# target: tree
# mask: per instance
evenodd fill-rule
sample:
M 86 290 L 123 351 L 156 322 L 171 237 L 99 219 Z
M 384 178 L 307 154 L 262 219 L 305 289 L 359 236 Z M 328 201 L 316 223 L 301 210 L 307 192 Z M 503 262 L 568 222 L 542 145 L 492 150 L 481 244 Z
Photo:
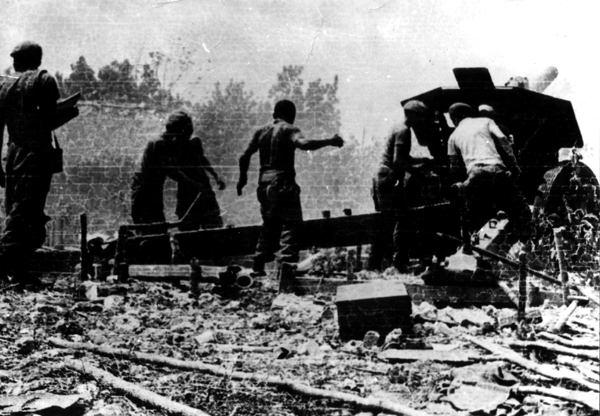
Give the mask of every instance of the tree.
M 282 72 L 277 75 L 277 82 L 269 91 L 269 98 L 276 102 L 282 99 L 289 99 L 296 105 L 297 113 L 296 124 L 300 125 L 306 134 L 316 138 L 328 137 L 338 132 L 341 125 L 340 113 L 336 106 L 339 102 L 337 97 L 338 83 L 338 76 L 334 77 L 333 83 L 322 84 L 321 79 L 309 82 L 308 87 L 304 89 L 304 81 L 301 77 L 304 67 L 291 65 L 284 66 Z
M 94 100 L 98 98 L 98 81 L 96 78 L 94 70 L 87 64 L 86 59 L 82 56 L 80 56 L 76 63 L 70 65 L 72 73 L 66 79 L 62 80 L 62 74 L 60 77 L 62 84 L 63 91 L 67 94 L 72 94 L 78 92 L 80 92 L 86 100 Z M 57 79 L 61 84 L 58 74 L 57 75 Z
M 126 58 L 123 62 L 114 61 L 101 68 L 98 72 L 100 99 L 118 102 L 139 102 L 139 95 L 133 66 Z
M 243 81 L 230 80 L 223 91 L 221 84 L 217 82 L 209 100 L 204 103 L 195 105 L 193 112 L 198 125 L 211 149 L 211 156 L 217 159 L 222 163 L 231 163 L 242 151 L 249 139 L 254 129 L 267 121 L 270 108 L 267 103 L 256 100 L 253 93 L 245 89 L 245 85 Z
M 140 78 L 140 83 L 138 87 L 139 97 L 142 102 L 150 104 L 161 103 L 166 99 L 166 92 L 161 88 L 161 84 L 157 77 L 155 71 L 150 64 L 144 64 L 142 67 L 142 72 Z

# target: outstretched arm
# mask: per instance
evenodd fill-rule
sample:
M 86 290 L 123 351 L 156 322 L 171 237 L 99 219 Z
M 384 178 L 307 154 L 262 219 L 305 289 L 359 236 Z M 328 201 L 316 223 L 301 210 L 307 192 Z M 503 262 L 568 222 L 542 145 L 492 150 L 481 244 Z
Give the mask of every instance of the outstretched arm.
M 311 151 L 318 150 L 324 147 L 330 146 L 339 148 L 343 147 L 344 143 L 343 139 L 336 133 L 332 138 L 320 140 L 316 139 L 307 139 L 303 137 L 299 132 L 298 134 L 299 137 L 295 138 L 296 147 L 301 150 L 307 151 Z

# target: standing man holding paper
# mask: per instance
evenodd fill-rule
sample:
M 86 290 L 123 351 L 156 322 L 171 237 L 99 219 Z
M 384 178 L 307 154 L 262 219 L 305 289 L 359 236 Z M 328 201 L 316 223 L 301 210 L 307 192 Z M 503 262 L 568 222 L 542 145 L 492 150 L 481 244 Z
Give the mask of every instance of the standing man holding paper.
M 77 106 L 72 106 L 59 110 L 57 102 L 60 96 L 56 80 L 45 70 L 39 70 L 42 59 L 42 49 L 38 44 L 31 42 L 23 42 L 15 47 L 11 53 L 16 76 L 4 77 L 0 86 L 0 149 L 3 142 L 4 126 L 8 132 L 8 146 L 5 170 L 0 167 L 0 186 L 5 187 L 5 202 L 6 220 L 3 234 L 0 238 L 0 273 L 7 275 L 14 282 L 24 286 L 28 284 L 39 284 L 39 280 L 30 276 L 26 267 L 35 250 L 42 246 L 46 236 L 45 224 L 51 219 L 44 212 L 46 200 L 50 187 L 52 176 L 56 171 L 56 152 L 52 146 L 52 131 L 56 128 L 78 115 Z

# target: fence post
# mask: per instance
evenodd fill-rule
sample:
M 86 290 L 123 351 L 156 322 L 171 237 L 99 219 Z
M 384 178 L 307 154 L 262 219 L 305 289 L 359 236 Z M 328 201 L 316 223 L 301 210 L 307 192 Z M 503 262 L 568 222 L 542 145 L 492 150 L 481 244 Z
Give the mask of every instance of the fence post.
M 562 286 L 563 296 L 563 304 L 567 307 L 569 300 L 568 298 L 570 293 L 568 283 L 569 278 L 567 271 L 567 264 L 564 251 L 563 245 L 564 241 L 563 236 L 563 230 L 564 230 L 561 226 L 560 228 L 554 229 L 555 245 L 557 252 L 560 273 Z

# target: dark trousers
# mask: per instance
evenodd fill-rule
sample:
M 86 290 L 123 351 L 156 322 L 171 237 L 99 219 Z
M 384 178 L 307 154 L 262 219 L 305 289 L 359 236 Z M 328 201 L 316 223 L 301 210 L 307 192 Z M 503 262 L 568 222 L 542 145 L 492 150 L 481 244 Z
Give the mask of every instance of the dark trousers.
M 158 224 L 167 222 L 164 212 L 163 193 L 163 188 L 164 184 L 161 182 L 149 184 L 141 181 L 136 174 L 132 185 L 131 208 L 131 215 L 134 224 Z M 142 235 L 163 234 L 165 238 L 144 240 L 137 246 L 128 247 L 128 255 L 139 260 L 144 263 L 153 264 L 167 264 L 171 262 L 171 248 L 166 226 L 159 226 L 148 229 L 136 231 L 136 234 Z
M 131 208 L 131 215 L 134 224 L 165 223 L 166 219 L 164 214 L 163 191 L 164 183 L 148 184 L 138 178 L 137 173 L 132 183 Z
M 532 214 L 522 194 L 515 184 L 514 179 L 503 167 L 495 165 L 476 165 L 465 182 L 465 195 L 467 203 L 467 217 L 471 233 L 480 228 L 487 221 L 496 215 L 499 210 L 503 211 L 508 215 L 511 229 L 520 230 L 521 236 L 527 238 L 532 224 Z
M 50 187 L 52 178 L 49 162 L 49 151 L 44 149 L 30 149 L 10 143 L 7 150 L 6 173 L 5 206 L 6 218 L 4 231 L 0 240 L 2 247 L 2 258 L 4 265 L 14 268 L 25 267 L 30 257 L 36 249 L 42 246 L 46 237 L 45 225 L 51 219 L 44 212 L 46 200 Z
M 381 270 L 384 259 L 389 264 L 400 265 L 408 262 L 408 236 L 407 232 L 410 227 L 403 209 L 403 191 L 402 184 L 395 184 L 387 180 L 381 180 L 377 177 L 373 179 L 372 195 L 376 211 L 380 212 L 381 216 L 378 235 L 372 243 L 367 268 L 373 270 Z
M 255 265 L 258 269 L 266 263 L 274 260 L 276 252 L 281 248 L 280 255 L 280 262 L 297 263 L 299 259 L 300 241 L 303 231 L 303 222 L 300 198 L 300 189 L 293 179 L 278 179 L 272 181 L 259 183 L 257 190 L 257 196 L 260 203 L 263 222 L 256 250 Z
M 180 221 L 190 209 L 190 211 L 185 222 L 179 228 L 180 231 L 187 231 L 203 229 L 223 228 L 223 220 L 221 216 L 220 208 L 215 194 L 211 189 L 203 190 L 197 201 L 198 192 L 196 189 L 184 191 L 181 184 L 178 188 L 176 214 Z

